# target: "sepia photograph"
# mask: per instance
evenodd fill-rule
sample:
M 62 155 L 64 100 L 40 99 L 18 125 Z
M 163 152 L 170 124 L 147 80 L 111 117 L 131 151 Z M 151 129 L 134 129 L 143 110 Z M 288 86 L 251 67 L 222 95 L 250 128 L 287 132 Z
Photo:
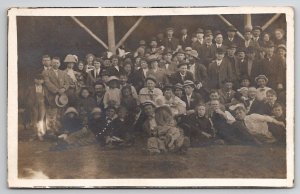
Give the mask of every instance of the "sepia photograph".
M 8 10 L 8 183 L 10 188 L 62 188 L 173 188 L 230 187 L 293 187 L 294 183 L 294 13 L 292 7 L 215 7 L 207 8 L 195 7 L 179 8 L 12 8 Z

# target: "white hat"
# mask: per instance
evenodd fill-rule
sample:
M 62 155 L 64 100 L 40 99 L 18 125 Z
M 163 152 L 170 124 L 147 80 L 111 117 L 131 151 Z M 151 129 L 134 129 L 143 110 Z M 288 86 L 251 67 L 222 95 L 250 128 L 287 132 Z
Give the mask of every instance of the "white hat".
M 63 107 L 67 105 L 68 103 L 68 98 L 66 94 L 60 94 L 62 95 L 57 94 L 55 97 L 55 102 L 58 107 Z
M 74 114 L 79 115 L 78 111 L 73 107 L 68 107 L 64 114 L 65 115 L 69 113 L 76 113 Z

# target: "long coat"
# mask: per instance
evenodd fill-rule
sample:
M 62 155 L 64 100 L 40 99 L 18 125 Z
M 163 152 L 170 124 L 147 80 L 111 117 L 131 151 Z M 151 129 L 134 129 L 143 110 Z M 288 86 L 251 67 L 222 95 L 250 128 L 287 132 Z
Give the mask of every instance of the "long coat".
M 219 67 L 217 66 L 217 62 L 215 61 L 209 64 L 208 71 L 208 87 L 211 89 L 219 89 L 221 86 L 223 81 L 226 80 L 231 80 L 232 78 L 232 70 L 231 65 L 229 62 L 229 61 L 223 59 Z
M 69 80 L 68 76 L 64 71 L 58 70 L 57 69 L 58 75 L 58 77 L 52 68 L 51 70 L 46 71 L 44 75 L 45 83 L 47 90 L 48 88 L 47 96 L 49 101 L 49 105 L 51 106 L 55 106 L 55 97 L 59 90 L 59 89 L 63 88 L 66 90 L 68 90 L 69 86 Z
M 101 79 L 101 72 L 104 70 L 102 69 L 101 68 L 99 74 L 95 76 L 95 70 L 92 70 L 88 72 L 87 77 L 87 85 L 90 86 L 94 86 L 95 82 Z
M 166 48 L 167 49 L 172 49 L 170 50 L 175 51 L 177 48 L 179 44 L 179 40 L 177 38 L 173 37 L 171 39 L 165 38 L 164 41 L 164 45 Z

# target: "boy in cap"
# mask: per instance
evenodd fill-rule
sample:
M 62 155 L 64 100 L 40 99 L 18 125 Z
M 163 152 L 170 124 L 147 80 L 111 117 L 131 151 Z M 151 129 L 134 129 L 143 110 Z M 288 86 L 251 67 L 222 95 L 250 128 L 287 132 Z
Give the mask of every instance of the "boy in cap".
M 217 48 L 216 51 L 216 60 L 209 64 L 208 69 L 208 87 L 211 89 L 220 89 L 224 80 L 231 80 L 232 78 L 232 68 L 230 63 L 229 62 L 229 61 L 224 60 L 225 52 L 225 50 L 221 48 Z

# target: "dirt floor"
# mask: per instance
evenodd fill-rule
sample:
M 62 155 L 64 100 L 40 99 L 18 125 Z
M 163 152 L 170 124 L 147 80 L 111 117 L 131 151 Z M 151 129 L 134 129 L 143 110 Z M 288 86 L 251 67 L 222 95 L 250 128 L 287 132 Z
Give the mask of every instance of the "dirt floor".
M 286 178 L 286 172 L 285 147 L 276 146 L 260 146 L 216 145 L 198 148 L 192 148 L 184 155 L 167 154 L 157 155 L 148 155 L 142 145 L 137 148 L 128 148 L 120 150 L 110 150 L 101 148 L 96 144 L 68 149 L 60 151 L 50 151 L 49 148 L 54 146 L 54 142 L 40 142 L 36 140 L 30 140 L 28 132 L 24 132 L 19 133 L 19 155 L 18 165 L 19 169 L 19 177 L 24 177 L 24 169 L 29 169 L 54 179 L 83 179 L 87 178 L 91 179 L 104 178 Z

